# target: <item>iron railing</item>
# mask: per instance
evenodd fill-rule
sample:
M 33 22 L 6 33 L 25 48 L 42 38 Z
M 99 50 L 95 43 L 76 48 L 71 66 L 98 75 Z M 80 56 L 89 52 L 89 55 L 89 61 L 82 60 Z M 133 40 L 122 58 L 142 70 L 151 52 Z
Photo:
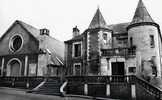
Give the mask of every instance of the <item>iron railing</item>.
M 136 48 L 134 47 L 130 47 L 132 48 L 119 48 L 107 49 L 103 49 L 101 50 L 102 54 L 102 56 L 127 56 L 136 55 Z
M 126 82 L 131 83 L 129 82 L 134 82 L 134 77 L 133 76 L 125 75 L 113 75 L 111 76 L 67 76 L 66 79 L 70 82 L 76 82 L 91 83 L 110 83 L 114 82 L 115 83 L 122 82 Z

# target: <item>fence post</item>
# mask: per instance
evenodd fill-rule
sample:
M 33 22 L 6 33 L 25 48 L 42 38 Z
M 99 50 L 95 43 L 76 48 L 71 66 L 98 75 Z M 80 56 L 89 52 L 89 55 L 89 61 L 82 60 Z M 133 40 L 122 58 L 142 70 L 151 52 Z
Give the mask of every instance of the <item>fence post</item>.
M 29 88 L 29 77 L 27 77 L 26 86 L 26 88 Z
M 131 84 L 131 92 L 132 100 L 136 100 L 136 88 L 135 84 Z
M 162 100 L 162 91 L 160 91 L 159 95 L 159 99 Z
M 88 95 L 88 84 L 86 82 L 84 85 L 84 94 L 87 95 Z
M 12 87 L 16 86 L 15 85 L 15 78 L 13 78 L 12 81 Z
M 110 84 L 106 84 L 106 96 L 108 96 L 109 98 L 110 94 Z

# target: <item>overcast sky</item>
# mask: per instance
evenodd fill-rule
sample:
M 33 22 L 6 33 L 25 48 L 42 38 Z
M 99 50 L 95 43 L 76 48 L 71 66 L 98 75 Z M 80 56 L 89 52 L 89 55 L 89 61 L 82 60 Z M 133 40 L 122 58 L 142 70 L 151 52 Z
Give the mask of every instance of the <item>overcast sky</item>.
M 85 29 L 87 29 L 95 13 L 98 5 L 108 25 L 109 24 L 114 24 L 118 23 L 129 22 L 131 21 L 137 6 L 138 0 L 0 0 L 0 35 L 4 34 L 4 33 L 15 20 L 20 20 L 25 22 L 39 29 L 42 28 L 46 27 L 46 28 L 50 29 L 50 35 L 62 41 L 70 39 L 72 35 L 72 28 L 76 26 L 76 24 L 82 33 Z M 162 0 L 143 0 L 144 3 L 147 9 L 152 17 L 158 24 L 162 25 Z

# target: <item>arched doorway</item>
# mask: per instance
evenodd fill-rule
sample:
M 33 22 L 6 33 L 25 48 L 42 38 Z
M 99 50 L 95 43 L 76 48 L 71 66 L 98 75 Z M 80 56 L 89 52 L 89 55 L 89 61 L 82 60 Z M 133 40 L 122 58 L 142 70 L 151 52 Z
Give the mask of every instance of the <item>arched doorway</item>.
M 7 76 L 20 76 L 21 74 L 21 61 L 19 59 L 15 58 L 14 58 L 10 60 L 7 65 Z

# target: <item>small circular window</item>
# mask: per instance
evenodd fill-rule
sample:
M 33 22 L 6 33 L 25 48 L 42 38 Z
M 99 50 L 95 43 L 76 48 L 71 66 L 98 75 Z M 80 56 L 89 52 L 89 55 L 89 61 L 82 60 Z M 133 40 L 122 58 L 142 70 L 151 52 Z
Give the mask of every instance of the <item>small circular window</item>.
M 22 38 L 22 37 L 18 35 L 16 35 L 11 38 L 9 48 L 10 46 L 11 51 L 15 52 L 16 51 L 20 49 L 22 45 L 22 41 L 23 43 Z

